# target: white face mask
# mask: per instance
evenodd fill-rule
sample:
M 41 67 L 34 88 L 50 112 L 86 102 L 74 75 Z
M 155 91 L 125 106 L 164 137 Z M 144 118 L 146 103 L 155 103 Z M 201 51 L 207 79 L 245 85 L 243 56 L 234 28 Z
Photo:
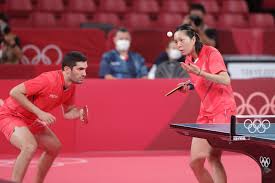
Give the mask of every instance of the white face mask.
M 179 59 L 182 55 L 182 53 L 177 49 L 170 49 L 168 52 L 168 56 L 171 60 L 175 60 Z
M 127 51 L 129 49 L 130 45 L 130 41 L 128 40 L 117 40 L 115 43 L 116 49 L 119 51 Z

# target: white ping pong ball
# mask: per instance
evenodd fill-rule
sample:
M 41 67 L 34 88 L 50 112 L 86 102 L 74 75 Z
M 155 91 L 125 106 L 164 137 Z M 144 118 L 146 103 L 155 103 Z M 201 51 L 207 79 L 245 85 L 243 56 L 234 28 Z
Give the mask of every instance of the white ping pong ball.
M 167 32 L 167 37 L 172 37 L 173 35 L 174 34 L 170 31 Z

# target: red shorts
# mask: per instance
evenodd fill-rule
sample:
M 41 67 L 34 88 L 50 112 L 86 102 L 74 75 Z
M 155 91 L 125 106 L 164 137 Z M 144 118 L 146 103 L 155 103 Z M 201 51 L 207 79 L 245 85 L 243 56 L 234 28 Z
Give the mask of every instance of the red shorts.
M 204 124 L 209 123 L 230 123 L 231 121 L 231 116 L 234 115 L 235 115 L 235 111 L 233 111 L 230 109 L 225 109 L 225 110 L 219 113 L 213 115 L 207 116 L 200 114 L 198 115 L 197 122 L 198 123 Z
M 2 109 L 0 112 L 0 130 L 5 136 L 9 141 L 10 139 L 12 134 L 13 134 L 15 127 L 28 127 L 30 131 L 34 134 L 36 134 L 40 132 L 45 128 L 42 124 L 21 116 L 17 116 L 7 110 L 3 111 Z

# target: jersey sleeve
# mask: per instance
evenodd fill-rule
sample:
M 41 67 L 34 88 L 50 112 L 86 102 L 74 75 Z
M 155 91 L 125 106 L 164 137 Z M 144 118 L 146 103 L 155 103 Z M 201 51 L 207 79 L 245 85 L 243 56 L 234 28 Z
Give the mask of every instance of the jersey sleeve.
M 31 96 L 37 94 L 47 87 L 49 83 L 49 81 L 47 77 L 43 74 L 40 75 L 34 78 L 24 82 L 24 83 L 26 90 L 26 95 Z
M 224 71 L 227 72 L 227 71 L 222 55 L 217 51 L 213 51 L 210 53 L 209 60 L 209 69 L 212 74 L 217 74 Z

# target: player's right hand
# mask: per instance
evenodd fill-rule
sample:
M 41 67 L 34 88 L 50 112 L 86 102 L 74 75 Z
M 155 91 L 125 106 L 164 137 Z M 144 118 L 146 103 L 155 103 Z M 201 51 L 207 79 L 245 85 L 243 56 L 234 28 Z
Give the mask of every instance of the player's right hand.
M 43 124 L 48 125 L 49 125 L 55 122 L 56 120 L 55 116 L 54 116 L 50 113 L 42 111 L 40 111 L 37 116 L 38 118 L 38 120 L 37 121 Z
M 189 84 L 192 82 L 189 80 L 186 81 L 181 83 L 178 83 L 178 86 L 182 86 L 179 90 L 180 92 L 185 93 L 189 90 Z

